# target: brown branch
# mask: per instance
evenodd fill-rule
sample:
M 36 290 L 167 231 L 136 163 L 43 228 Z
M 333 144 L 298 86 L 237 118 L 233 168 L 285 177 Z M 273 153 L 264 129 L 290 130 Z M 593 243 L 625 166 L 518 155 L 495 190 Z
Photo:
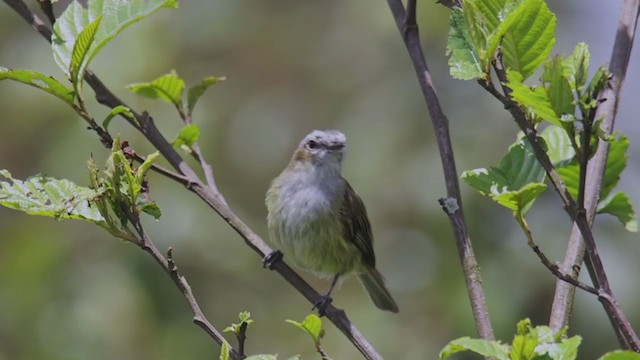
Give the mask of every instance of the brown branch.
M 583 283 L 573 277 L 567 273 L 562 271 L 557 264 L 551 262 L 548 258 L 535 242 L 535 241 L 526 221 L 522 214 L 516 215 L 516 220 L 525 234 L 529 246 L 548 270 L 559 279 L 564 281 L 585 291 L 595 295 L 599 295 L 598 290 L 593 287 Z
M 401 0 L 386 0 L 389 6 L 413 64 L 434 129 L 441 159 L 447 190 L 447 198 L 440 201 L 450 221 L 455 238 L 459 256 L 462 266 L 472 310 L 478 332 L 481 337 L 488 340 L 494 340 L 494 335 L 489 316 L 479 268 L 472 246 L 464 216 L 455 161 L 449 131 L 448 120 L 441 107 L 426 61 L 420 42 L 415 16 L 415 0 L 409 0 L 409 12 L 406 12 Z
M 610 60 L 609 71 L 612 75 L 608 85 L 599 96 L 604 102 L 600 103 L 596 111 L 595 119 L 603 118 L 601 127 L 605 134 L 609 135 L 613 132 L 620 96 L 630 57 L 640 5 L 639 0 L 625 0 L 622 6 L 619 19 L 617 32 Z M 585 193 L 585 206 L 587 223 L 592 224 L 594 219 L 609 149 L 609 144 L 601 140 L 595 154 L 588 164 L 586 172 Z M 575 292 L 575 288 L 559 281 L 556 285 L 556 289 L 550 317 L 550 327 L 556 331 L 568 325 Z M 578 226 L 574 224 L 561 268 L 565 270 L 578 268 L 584 259 L 585 245 Z M 576 279 L 580 271 L 574 271 L 573 275 Z
M 174 178 L 199 197 L 227 222 L 244 240 L 246 244 L 263 258 L 273 250 L 227 206 L 221 193 L 204 185 L 194 171 L 182 158 L 156 127 L 152 118 L 145 111 L 141 114 L 134 111 L 108 89 L 100 79 L 92 72 L 88 70 L 85 74 L 85 80 L 95 92 L 96 101 L 110 108 L 121 105 L 129 108 L 135 119 L 123 116 L 133 127 L 142 133 L 145 137 L 180 174 L 178 178 Z M 382 358 L 366 339 L 349 320 L 344 311 L 330 305 L 325 310 L 325 315 L 354 345 L 363 354 L 366 359 L 373 359 L 377 360 Z M 273 267 L 279 274 L 313 304 L 320 300 L 320 295 L 305 281 L 283 261 L 277 261 Z M 50 41 L 52 32 L 26 6 L 21 0 L 2 0 L 17 12 L 43 36 Z
M 571 196 L 540 142 L 535 128 L 527 119 L 523 110 L 511 97 L 511 89 L 506 86 L 508 81 L 505 69 L 502 63 L 500 54 L 494 59 L 494 69 L 503 89 L 504 96 L 500 98 L 506 108 L 512 115 L 515 121 L 524 134 L 531 145 L 537 159 L 546 172 L 552 185 L 563 201 L 565 211 L 576 225 L 585 242 L 587 251 L 592 267 L 589 267 L 590 273 L 599 292 L 606 294 L 609 298 L 614 298 L 605 270 L 598 252 L 597 247 L 585 209 L 580 207 Z M 613 307 L 618 306 L 616 301 L 602 302 L 616 333 L 620 332 L 625 337 L 621 343 L 622 347 L 630 346 L 634 351 L 640 351 L 640 341 L 621 309 Z

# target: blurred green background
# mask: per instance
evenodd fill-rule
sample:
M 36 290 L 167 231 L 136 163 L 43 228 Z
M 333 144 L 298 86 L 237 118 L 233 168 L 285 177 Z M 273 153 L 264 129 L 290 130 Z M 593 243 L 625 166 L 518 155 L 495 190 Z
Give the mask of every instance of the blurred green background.
M 356 280 L 349 278 L 335 294 L 334 304 L 346 310 L 351 320 L 386 359 L 433 359 L 449 339 L 476 334 L 449 223 L 436 201 L 446 193 L 431 125 L 412 68 L 385 1 L 234 1 L 183 1 L 177 11 L 164 10 L 127 30 L 100 53 L 91 67 L 116 94 L 137 110 L 148 110 L 169 139 L 175 135 L 181 124 L 171 106 L 132 95 L 123 87 L 129 83 L 149 81 L 174 69 L 191 85 L 208 75 L 228 76 L 228 80 L 209 89 L 194 113 L 202 132 L 201 146 L 214 168 L 219 187 L 234 210 L 260 235 L 266 237 L 264 195 L 271 179 L 281 171 L 299 140 L 312 129 L 334 127 L 346 133 L 349 143 L 344 173 L 365 201 L 374 230 L 379 267 L 402 310 L 396 315 L 376 310 Z M 190 310 L 168 277 L 140 249 L 111 238 L 106 232 L 79 221 L 59 222 L 0 208 L 0 359 L 216 359 L 219 348 L 192 322 Z M 237 320 L 238 311 L 249 310 L 255 321 L 248 334 L 248 353 L 278 353 L 282 359 L 300 353 L 305 360 L 317 358 L 310 339 L 283 320 L 304 318 L 312 306 L 276 274 L 263 270 L 259 259 L 223 221 L 194 196 L 169 180 L 151 175 L 151 193 L 165 213 L 159 222 L 146 220 L 147 229 L 160 248 L 174 247 L 177 264 L 189 281 L 207 317 L 220 329 Z M 476 194 L 463 184 L 464 204 L 497 338 L 509 342 L 518 320 L 529 316 L 535 324 L 547 324 L 555 281 L 530 250 L 507 210 Z M 21 179 L 40 172 L 86 184 L 86 161 L 92 154 L 101 164 L 107 152 L 74 113 L 50 95 L 16 83 L 4 82 L 0 84 L 0 166 Z M 449 117 L 459 171 L 497 164 L 517 131 L 506 111 L 475 83 L 450 79 L 445 56 L 448 10 L 430 1 L 420 1 L 418 16 L 422 41 L 445 112 Z M 621 1 L 549 1 L 558 18 L 556 53 L 570 53 L 577 41 L 587 41 L 592 53 L 592 69 L 608 60 Z M 634 325 L 640 330 L 640 247 L 637 234 L 627 233 L 615 219 L 602 217 L 596 221 L 596 237 L 617 298 Z M 63 79 L 44 40 L 4 3 L 0 4 L 0 66 L 33 69 Z M 630 161 L 620 185 L 636 206 L 640 205 L 638 123 L 640 72 L 634 51 L 616 126 L 631 138 Z M 595 297 L 578 292 L 570 333 L 584 336 L 581 358 L 592 359 L 617 345 L 604 311 Z M 549 190 L 529 213 L 534 235 L 551 260 L 561 260 L 570 226 L 556 196 Z M 357 351 L 328 321 L 325 348 L 334 359 L 359 359 Z M 122 120 L 114 120 L 112 128 L 143 154 L 153 149 Z M 98 119 L 108 111 L 90 98 L 90 108 Z M 321 292 L 329 283 L 303 274 Z

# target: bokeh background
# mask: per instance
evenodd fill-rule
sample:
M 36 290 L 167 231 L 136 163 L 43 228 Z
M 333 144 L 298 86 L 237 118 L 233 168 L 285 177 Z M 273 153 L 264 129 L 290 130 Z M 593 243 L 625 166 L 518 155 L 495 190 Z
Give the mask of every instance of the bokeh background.
M 345 309 L 354 323 L 386 359 L 434 359 L 449 339 L 476 334 L 448 220 L 436 201 L 446 193 L 432 128 L 410 63 L 385 2 L 365 0 L 337 1 L 183 1 L 177 11 L 164 10 L 128 29 L 105 48 L 91 66 L 109 87 L 136 110 L 149 110 L 168 138 L 174 137 L 181 125 L 172 107 L 133 95 L 124 85 L 151 80 L 174 69 L 191 85 L 208 75 L 227 76 L 228 80 L 208 90 L 194 116 L 202 131 L 201 144 L 230 206 L 259 234 L 266 237 L 264 193 L 301 138 L 312 129 L 334 127 L 346 132 L 349 143 L 344 173 L 366 202 L 375 235 L 378 266 L 402 309 L 398 315 L 377 311 L 355 279 L 347 280 L 335 296 L 335 305 Z M 191 313 L 178 291 L 148 256 L 137 248 L 114 239 L 100 229 L 78 221 L 55 221 L 0 208 L 0 359 L 216 359 L 219 349 L 191 320 Z M 256 323 L 248 330 L 248 353 L 278 353 L 282 359 L 300 353 L 305 360 L 317 358 L 310 339 L 284 319 L 302 320 L 312 307 L 277 275 L 262 269 L 260 260 L 224 222 L 193 195 L 168 180 L 151 175 L 151 193 L 163 210 L 161 221 L 146 221 L 147 229 L 161 248 L 173 247 L 180 271 L 187 277 L 208 318 L 220 329 L 237 320 L 238 311 L 249 310 Z M 555 281 L 530 250 L 508 211 L 463 186 L 464 204 L 487 295 L 491 318 L 498 338 L 509 342 L 518 320 L 529 316 L 536 324 L 547 324 Z M 40 172 L 86 184 L 86 160 L 92 155 L 102 163 L 107 153 L 74 113 L 50 95 L 16 83 L 4 82 L 0 84 L 0 166 L 21 179 Z M 474 82 L 457 81 L 449 77 L 445 54 L 448 10 L 430 1 L 420 1 L 418 16 L 423 44 L 451 129 L 459 171 L 497 164 L 517 131 L 506 111 Z M 577 42 L 586 40 L 592 52 L 592 69 L 607 62 L 615 34 L 620 1 L 549 1 L 558 18 L 556 53 L 570 53 Z M 596 236 L 618 300 L 636 328 L 640 330 L 640 246 L 637 234 L 627 233 L 615 219 L 603 217 L 596 221 Z M 48 44 L 4 3 L 0 5 L 0 66 L 26 68 L 64 78 L 54 63 Z M 595 297 L 578 292 L 569 333 L 583 335 L 581 358 L 592 359 L 618 346 L 604 312 Z M 633 53 L 616 127 L 631 138 L 629 165 L 619 186 L 639 206 L 638 83 L 638 52 Z M 561 260 L 571 226 L 556 196 L 549 190 L 530 212 L 530 226 L 543 249 L 553 260 Z M 356 349 L 327 321 L 325 348 L 334 359 L 360 359 Z M 153 151 L 143 138 L 117 119 L 111 127 L 143 154 Z M 101 118 L 108 112 L 89 97 L 94 117 Z M 322 292 L 329 283 L 304 274 Z

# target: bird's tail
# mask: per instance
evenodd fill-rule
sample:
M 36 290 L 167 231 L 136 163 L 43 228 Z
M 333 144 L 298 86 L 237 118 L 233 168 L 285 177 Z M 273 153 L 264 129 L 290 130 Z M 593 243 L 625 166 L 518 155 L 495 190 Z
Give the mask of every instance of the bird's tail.
M 359 278 L 375 305 L 380 309 L 397 313 L 399 310 L 397 305 L 384 283 L 384 280 L 381 274 L 374 268 L 372 267 L 367 269 L 364 273 L 358 275 Z

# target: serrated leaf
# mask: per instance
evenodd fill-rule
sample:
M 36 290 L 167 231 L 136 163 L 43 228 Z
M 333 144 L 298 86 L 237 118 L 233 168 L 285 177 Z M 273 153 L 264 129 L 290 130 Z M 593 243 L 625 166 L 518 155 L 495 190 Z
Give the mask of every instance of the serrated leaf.
M 626 165 L 627 156 L 626 152 L 629 145 L 628 139 L 623 135 L 620 135 L 610 142 L 610 147 L 605 169 L 604 177 L 600 192 L 600 199 L 606 198 L 618 183 L 620 176 Z M 557 167 L 557 171 L 572 197 L 577 199 L 580 176 L 580 167 L 576 158 L 572 161 Z
M 610 76 L 609 71 L 603 65 L 597 69 L 592 78 L 587 88 L 581 98 L 584 103 L 590 105 L 587 107 L 592 108 L 597 105 L 596 100 L 598 95 L 608 80 Z
M 587 43 L 581 42 L 576 45 L 576 46 L 572 55 L 564 61 L 566 62 L 571 62 L 570 71 L 565 71 L 565 75 L 572 83 L 573 90 L 581 91 L 585 84 L 588 76 L 588 71 L 590 60 L 590 54 Z
M 159 151 L 157 151 L 147 156 L 146 160 L 137 168 L 135 174 L 135 178 L 137 183 L 140 184 L 144 181 L 144 177 L 145 177 L 148 171 L 152 166 L 155 161 L 160 155 Z
M 534 354 L 534 350 L 539 343 L 533 339 L 529 336 L 521 335 L 516 335 L 513 340 L 511 345 L 510 356 L 509 354 L 510 359 L 532 359 Z
M 572 88 L 570 83 L 564 75 L 563 61 L 561 57 L 556 57 L 545 64 L 545 68 L 543 76 L 547 83 L 548 97 L 552 107 L 559 119 L 565 114 L 572 115 L 575 113 L 575 103 Z
M 310 335 L 316 345 L 319 344 L 320 340 L 324 335 L 324 331 L 322 327 L 322 321 L 318 316 L 314 314 L 309 314 L 301 323 L 291 320 L 287 320 L 285 321 L 301 329 Z
M 502 160 L 498 166 L 487 169 L 478 169 L 464 172 L 462 178 L 465 182 L 481 193 L 490 196 L 493 200 L 515 212 L 525 213 L 537 197 L 546 189 L 546 185 L 542 182 L 545 177 L 544 169 L 537 161 L 532 149 L 526 140 L 521 138 L 509 148 L 509 152 Z
M 620 350 L 616 351 L 610 352 L 597 359 L 600 360 L 640 360 L 640 354 L 630 351 L 623 351 Z
M 85 68 L 95 56 L 107 43 L 128 26 L 148 16 L 162 8 L 177 8 L 178 4 L 177 0 L 89 0 L 85 9 L 79 1 L 72 1 L 57 20 L 54 26 L 54 34 L 52 40 L 52 47 L 54 54 L 54 58 L 59 67 L 68 75 L 71 66 L 73 50 L 76 42 L 83 29 L 96 20 L 100 16 L 104 17 L 95 35 L 93 43 L 86 53 L 84 64 Z
M 537 197 L 545 191 L 547 187 L 544 183 L 530 183 L 515 191 L 508 191 L 492 196 L 494 200 L 501 205 L 504 206 L 517 213 L 525 214 L 533 204 Z
M 129 118 L 134 119 L 134 117 L 133 113 L 131 113 L 130 109 L 122 105 L 117 105 L 119 106 L 114 107 L 103 121 L 102 123 L 102 127 L 107 131 L 108 131 L 108 127 L 113 118 L 118 115 L 122 114 Z
M 507 86 L 512 90 L 511 97 L 521 106 L 530 108 L 538 117 L 551 123 L 558 126 L 563 127 L 560 117 L 557 115 L 549 99 L 547 92 L 543 87 L 537 86 L 532 88 L 522 83 L 522 78 L 521 74 L 515 71 L 509 70 L 507 71 L 508 81 Z
M 199 83 L 188 90 L 187 102 L 188 106 L 188 114 L 192 114 L 194 108 L 196 104 L 199 99 L 209 87 L 219 82 L 226 80 L 226 77 L 215 77 L 211 76 L 205 78 Z
M 151 82 L 131 84 L 127 86 L 128 89 L 140 95 L 153 99 L 160 99 L 170 104 L 172 104 L 181 110 L 182 108 L 182 100 L 185 84 L 183 80 L 174 71 L 170 73 L 162 76 Z
M 600 194 L 601 198 L 607 197 L 612 190 L 616 187 L 620 178 L 622 171 L 626 168 L 627 158 L 627 152 L 629 145 L 629 141 L 627 137 L 622 134 L 614 137 L 610 144 L 605 170 L 605 172 Z
M 575 155 L 575 151 L 572 146 L 569 138 L 566 132 L 563 128 L 553 125 L 548 125 L 539 135 L 544 139 L 547 146 L 547 153 L 552 163 L 557 166 L 573 159 Z
M 462 352 L 470 351 L 482 356 L 494 358 L 498 360 L 509 360 L 509 347 L 496 341 L 489 341 L 482 339 L 474 339 L 467 337 L 456 339 L 448 343 L 439 353 L 439 359 L 444 360 L 454 354 Z
M 174 147 L 179 147 L 183 145 L 189 146 L 189 147 L 196 143 L 199 139 L 200 135 L 200 130 L 198 124 L 190 124 L 183 127 L 180 131 L 176 139 L 172 143 Z
M 549 354 L 553 360 L 573 360 L 577 358 L 578 353 L 578 349 L 582 339 L 580 336 L 574 336 L 568 339 L 564 339 L 558 344 L 556 352 L 552 354 Z
M 32 215 L 38 215 L 62 219 L 76 219 L 88 221 L 101 226 L 106 225 L 103 217 L 95 206 L 91 206 L 91 202 L 102 194 L 101 192 L 90 188 L 80 186 L 66 179 L 57 179 L 41 175 L 31 177 L 24 181 L 12 178 L 11 174 L 5 170 L 1 170 L 0 175 L 9 181 L 0 181 L 0 205 Z
M 146 201 L 142 202 L 139 202 L 137 205 L 140 211 L 145 213 L 153 217 L 157 220 L 161 217 L 162 213 L 160 208 L 155 202 L 151 201 Z
M 512 24 L 504 36 L 502 43 L 503 61 L 506 67 L 520 73 L 523 79 L 529 78 L 549 56 L 554 45 L 555 39 L 556 17 L 548 8 L 543 0 L 524 0 L 504 21 Z
M 465 20 L 465 15 L 462 9 L 454 8 L 451 12 L 449 20 L 449 30 L 446 54 L 449 58 L 450 73 L 453 78 L 464 80 L 469 80 L 477 78 L 484 78 L 485 74 L 479 56 L 479 51 L 474 43 Z
M 250 324 L 254 322 L 250 317 L 252 317 L 251 316 L 250 312 L 246 311 L 243 311 L 239 313 L 239 319 L 241 323 L 245 323 Z
M 222 360 L 230 360 L 230 351 L 229 344 L 225 341 L 222 342 L 222 343 L 220 355 L 219 359 Z
M 76 89 L 80 89 L 84 74 L 84 70 L 86 69 L 85 63 L 90 47 L 94 41 L 98 28 L 102 20 L 103 16 L 99 15 L 82 30 L 76 40 L 72 51 L 71 60 L 69 71 L 70 78 Z
M 74 98 L 74 91 L 53 78 L 34 71 L 19 69 L 12 70 L 4 67 L 0 67 L 0 80 L 10 79 L 24 84 L 38 88 L 55 96 L 68 104 L 73 106 Z
M 625 193 L 619 192 L 620 193 L 613 194 L 604 199 L 599 202 L 597 209 L 597 214 L 606 213 L 613 215 L 621 221 L 627 231 L 633 232 L 637 232 L 638 228 L 636 213 L 630 200 Z

